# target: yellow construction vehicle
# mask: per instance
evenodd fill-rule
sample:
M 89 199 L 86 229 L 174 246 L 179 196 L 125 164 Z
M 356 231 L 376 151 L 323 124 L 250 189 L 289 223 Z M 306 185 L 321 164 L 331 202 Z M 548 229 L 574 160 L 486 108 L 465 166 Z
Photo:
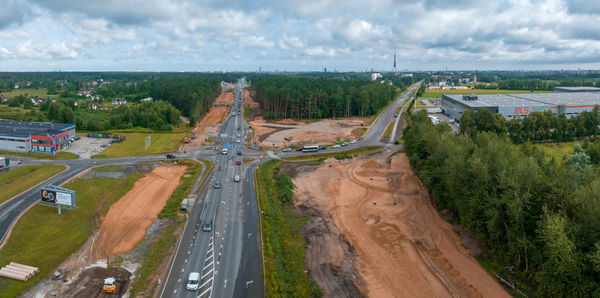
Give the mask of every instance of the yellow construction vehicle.
M 116 292 L 117 287 L 116 283 L 116 279 L 112 277 L 111 277 L 104 279 L 104 283 L 103 288 L 104 293 L 108 293 L 112 294 Z

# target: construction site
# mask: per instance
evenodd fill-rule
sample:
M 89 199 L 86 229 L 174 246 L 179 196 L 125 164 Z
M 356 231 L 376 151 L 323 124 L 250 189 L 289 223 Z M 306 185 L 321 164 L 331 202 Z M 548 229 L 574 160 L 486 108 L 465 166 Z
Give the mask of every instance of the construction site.
M 432 204 L 428 193 L 410 166 L 408 159 L 403 153 L 392 152 L 346 160 L 326 159 L 322 165 L 285 164 L 280 171 L 291 176 L 296 187 L 294 191 L 294 202 L 301 214 L 309 218 L 303 230 L 307 243 L 305 265 L 326 296 L 367 297 L 395 297 L 399 295 L 414 297 L 505 297 L 509 296 L 499 283 L 478 263 L 474 256 L 477 252 L 477 246 L 455 233 L 451 224 L 442 218 Z
M 231 107 L 234 102 L 234 94 L 232 90 L 222 91 L 219 97 L 216 98 L 210 111 L 200 120 L 192 131 L 193 138 L 191 138 L 184 140 L 184 144 L 181 146 L 180 151 L 189 151 L 201 149 L 204 146 L 210 144 L 210 136 L 215 137 L 217 134 L 223 122 L 230 113 Z

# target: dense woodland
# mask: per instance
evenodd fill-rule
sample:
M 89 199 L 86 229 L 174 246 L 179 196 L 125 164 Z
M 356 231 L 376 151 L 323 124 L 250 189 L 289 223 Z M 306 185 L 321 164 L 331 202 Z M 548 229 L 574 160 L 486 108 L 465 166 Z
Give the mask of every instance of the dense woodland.
M 307 119 L 329 118 L 372 115 L 393 100 L 396 93 L 396 86 L 363 80 L 348 81 L 336 79 L 312 78 L 303 78 L 291 76 L 281 76 L 269 75 L 254 77 L 252 83 L 253 88 L 256 92 L 256 98 L 261 107 L 264 117 L 268 119 L 280 119 L 284 118 Z
M 475 133 L 487 131 L 503 135 L 508 135 L 513 142 L 517 143 L 521 143 L 529 141 L 570 141 L 590 136 L 596 136 L 599 132 L 598 125 L 600 125 L 600 108 L 596 107 L 591 112 L 583 112 L 568 119 L 565 114 L 555 114 L 549 110 L 542 112 L 533 112 L 525 117 L 519 117 L 507 120 L 499 114 L 495 114 L 486 109 L 470 110 L 465 111 L 460 120 L 460 133 L 472 135 Z
M 421 111 L 410 116 L 409 124 L 404 130 L 405 149 L 420 177 L 431 192 L 439 209 L 448 209 L 459 219 L 462 226 L 473 233 L 489 250 L 485 255 L 505 270 L 501 274 L 517 282 L 517 286 L 529 294 L 544 296 L 600 297 L 600 195 L 600 179 L 597 169 L 591 166 L 589 156 L 584 152 L 585 148 L 575 148 L 575 153 L 564 162 L 549 160 L 544 153 L 529 143 L 516 147 L 505 134 L 472 131 L 469 135 L 451 133 L 447 124 L 433 125 L 425 113 Z

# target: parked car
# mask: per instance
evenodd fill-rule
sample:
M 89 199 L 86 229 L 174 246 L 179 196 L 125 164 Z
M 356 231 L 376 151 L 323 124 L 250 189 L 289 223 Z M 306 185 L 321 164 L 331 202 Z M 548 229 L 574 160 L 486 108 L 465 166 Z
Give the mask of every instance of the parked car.
M 292 150 L 292 149 L 288 147 L 281 150 L 283 152 L 291 152 Z

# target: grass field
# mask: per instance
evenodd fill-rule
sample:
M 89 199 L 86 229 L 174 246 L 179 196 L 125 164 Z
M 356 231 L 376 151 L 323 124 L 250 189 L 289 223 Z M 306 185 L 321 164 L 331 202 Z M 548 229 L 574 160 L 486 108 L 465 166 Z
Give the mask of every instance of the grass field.
M 390 137 L 393 131 L 394 125 L 397 122 L 393 121 L 392 120 L 387 126 L 384 132 L 383 137 L 387 137 L 386 138 Z
M 134 156 L 151 155 L 170 152 L 174 152 L 179 146 L 183 144 L 183 138 L 189 134 L 188 132 L 150 132 L 146 133 L 119 133 L 126 137 L 125 141 L 111 145 L 105 150 L 96 155 L 92 158 L 114 158 Z M 145 138 L 149 135 L 151 135 L 151 144 L 146 151 L 145 149 Z
M 76 191 L 79 208 L 75 210 L 64 210 L 61 215 L 57 215 L 57 210 L 54 208 L 37 205 L 24 214 L 14 227 L 10 237 L 4 247 L 0 252 L 0 263 L 2 267 L 12 261 L 41 268 L 40 272 L 27 282 L 18 281 L 0 277 L 0 297 L 13 297 L 18 295 L 35 284 L 47 278 L 56 268 L 63 261 L 76 251 L 88 238 L 92 233 L 92 229 L 96 227 L 96 219 L 103 215 L 108 206 L 117 200 L 133 187 L 134 183 L 143 175 L 139 173 L 133 173 L 122 179 L 101 178 L 85 179 L 76 179 L 64 186 Z
M 535 93 L 549 93 L 553 91 L 536 91 L 532 92 L 527 90 L 509 90 L 487 89 L 445 89 L 441 90 L 437 89 L 426 89 L 422 97 L 432 98 L 437 97 L 441 98 L 442 94 L 512 94 Z
M 1 94 L 7 97 L 12 98 L 16 96 L 26 94 L 31 97 L 45 97 L 49 96 L 46 89 L 19 89 L 8 92 L 4 92 L 0 93 Z
M 78 156 L 76 154 L 68 152 L 59 152 L 54 155 L 38 153 L 28 152 L 29 153 L 16 152 L 0 150 L 0 155 L 15 156 L 20 157 L 35 158 L 39 159 L 62 160 L 71 160 L 78 159 Z
M 276 176 L 281 161 L 272 160 L 259 166 L 255 172 L 256 174 L 257 193 L 261 209 L 265 212 L 262 216 L 262 230 L 264 250 L 264 257 L 266 280 L 265 297 L 313 297 L 322 295 L 321 290 L 305 271 L 305 267 L 303 263 L 305 257 L 306 241 L 300 233 L 306 219 L 295 214 L 292 207 L 282 203 L 278 194 L 279 189 Z
M 565 142 L 545 143 L 533 144 L 538 148 L 544 150 L 547 156 L 548 160 L 554 159 L 556 161 L 560 162 L 564 162 L 568 158 L 574 153 L 574 144 L 581 144 L 581 142 L 575 141 L 570 142 Z
M 24 191 L 42 182 L 66 169 L 66 166 L 62 165 L 32 165 L 30 166 L 25 166 L 0 174 L 0 188 L 3 192 L 0 192 L 0 204 L 10 199 Z
M 0 105 L 0 118 L 3 119 L 12 119 L 16 120 L 20 119 L 24 119 L 25 115 L 29 110 L 27 110 L 22 107 L 10 107 L 7 105 Z

